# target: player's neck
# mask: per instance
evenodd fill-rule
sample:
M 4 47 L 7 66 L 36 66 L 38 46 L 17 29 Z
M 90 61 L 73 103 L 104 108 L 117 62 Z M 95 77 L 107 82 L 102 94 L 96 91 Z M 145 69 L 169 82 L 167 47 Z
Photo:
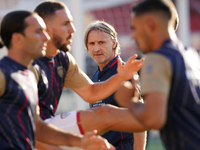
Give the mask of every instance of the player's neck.
M 47 43 L 46 56 L 46 57 L 50 57 L 49 58 L 54 56 L 57 55 L 58 51 L 58 50 L 53 43 L 49 42 Z
M 101 71 L 103 71 L 103 67 L 104 68 L 106 64 L 98 64 L 100 72 Z
M 103 71 L 103 69 L 111 60 L 115 58 L 116 57 L 111 57 L 110 60 L 105 61 L 107 62 L 102 63 L 98 63 L 99 69 L 101 71 Z
M 154 37 L 152 43 L 152 50 L 156 50 L 160 48 L 163 44 L 165 41 L 170 39 L 173 40 L 177 39 L 177 37 L 175 33 L 174 29 L 170 29 L 166 30 L 163 30 L 159 32 L 159 30 L 156 34 L 156 36 L 154 33 Z
M 8 55 L 7 56 L 11 59 L 20 64 L 23 66 L 28 68 L 28 67 L 32 62 L 33 58 L 32 60 L 32 56 L 29 56 L 22 52 L 20 54 L 20 51 L 16 51 L 15 49 L 9 49 L 8 51 Z

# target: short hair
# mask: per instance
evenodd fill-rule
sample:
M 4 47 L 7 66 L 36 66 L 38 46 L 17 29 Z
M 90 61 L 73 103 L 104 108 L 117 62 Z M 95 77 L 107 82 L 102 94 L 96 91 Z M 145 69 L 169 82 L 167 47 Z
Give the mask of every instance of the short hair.
M 156 13 L 162 12 L 168 19 L 169 20 L 173 20 L 174 24 L 174 29 L 176 30 L 178 28 L 179 20 L 178 14 L 176 8 L 174 4 L 171 0 L 142 0 L 132 7 L 131 11 L 135 13 L 136 16 L 142 15 L 144 14 L 153 12 Z
M 25 28 L 29 25 L 25 22 L 25 19 L 29 16 L 33 15 L 33 13 L 28 11 L 13 11 L 4 16 L 4 17 L 1 23 L 0 34 L 2 41 L 1 43 L 0 41 L 0 47 L 1 49 L 4 45 L 9 49 L 11 45 L 11 40 L 13 33 L 20 33 L 24 35 L 25 35 L 24 32 Z
M 117 38 L 117 33 L 112 25 L 111 25 L 104 21 L 102 21 L 96 20 L 98 21 L 94 21 L 89 24 L 85 32 L 84 39 L 85 48 L 86 48 L 88 52 L 88 45 L 87 47 L 88 40 L 88 36 L 90 32 L 90 31 L 97 30 L 95 31 L 99 30 L 104 32 L 110 35 L 112 39 L 116 39 L 116 47 L 114 48 L 115 52 L 116 55 L 120 55 L 121 51 L 120 50 L 120 45 Z
M 68 9 L 66 5 L 64 3 L 56 1 L 46 1 L 44 2 L 43 2 L 36 7 L 34 11 L 35 12 L 42 18 L 45 20 L 46 19 L 48 19 L 54 16 L 55 15 L 55 11 L 63 9 Z

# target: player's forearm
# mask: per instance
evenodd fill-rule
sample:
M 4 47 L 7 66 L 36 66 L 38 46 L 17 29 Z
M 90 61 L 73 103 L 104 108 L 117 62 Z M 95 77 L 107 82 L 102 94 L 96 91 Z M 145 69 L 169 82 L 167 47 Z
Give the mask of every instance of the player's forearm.
M 131 102 L 130 103 L 128 107 L 129 109 L 132 113 L 135 118 L 137 118 L 146 129 L 147 130 L 151 129 L 155 129 L 159 130 L 160 129 L 165 125 L 167 113 L 167 97 L 165 94 L 158 92 L 154 92 L 156 93 L 151 93 L 144 96 L 144 99 L 145 103 L 144 104 Z
M 107 80 L 103 82 L 99 82 L 95 84 L 92 85 L 90 95 L 88 95 L 88 97 L 86 101 L 90 103 L 93 103 L 100 100 L 104 99 L 109 96 L 113 93 L 115 92 L 125 79 L 122 78 L 117 74 L 113 76 Z
M 35 144 L 35 148 L 39 150 L 63 150 L 60 146 L 54 145 L 52 145 L 44 143 L 41 142 L 36 140 Z
M 41 142 L 48 143 L 46 144 L 59 145 L 74 146 L 78 146 L 79 148 L 81 140 L 82 136 L 80 135 L 76 135 L 71 133 L 67 133 L 49 124 L 47 124 L 41 121 L 39 121 L 36 126 L 36 139 Z
M 135 119 L 139 121 L 141 124 L 143 128 L 143 131 L 153 129 L 159 129 L 164 125 L 164 121 L 162 121 L 166 119 L 159 117 L 163 114 L 161 112 L 156 110 L 152 110 L 152 108 L 148 105 L 150 104 L 146 102 L 143 104 L 144 103 L 139 103 L 131 102 L 127 107 Z M 159 106 L 158 106 L 153 109 L 160 109 Z
M 145 150 L 146 148 L 146 140 L 147 132 L 145 131 L 143 132 L 135 132 L 134 135 L 134 150 Z

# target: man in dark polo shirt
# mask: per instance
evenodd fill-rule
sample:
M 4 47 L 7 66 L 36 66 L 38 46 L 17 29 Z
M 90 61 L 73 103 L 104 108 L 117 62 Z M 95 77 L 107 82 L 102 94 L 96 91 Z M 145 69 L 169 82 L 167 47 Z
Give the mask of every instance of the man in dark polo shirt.
M 116 74 L 117 74 L 117 61 L 120 57 L 120 46 L 117 39 L 117 34 L 114 28 L 109 24 L 103 21 L 93 21 L 88 27 L 85 33 L 85 46 L 87 50 L 90 54 L 92 58 L 96 61 L 98 65 L 98 69 L 97 70 L 94 74 L 92 78 L 93 83 L 94 82 L 99 82 L 107 80 L 107 79 Z M 105 138 L 116 147 L 117 150 L 133 150 L 134 146 L 134 149 L 141 150 L 145 149 L 145 144 L 146 146 L 145 139 L 146 135 L 145 132 L 139 133 L 131 133 L 112 131 L 110 131 L 102 135 Z M 117 106 L 119 106 L 118 105 L 114 99 L 112 94 L 112 95 L 95 103 L 90 103 L 90 107 L 99 107 L 106 104 L 111 104 Z M 134 139 L 134 145 L 133 143 L 133 139 Z M 135 139 L 133 136 L 134 135 Z

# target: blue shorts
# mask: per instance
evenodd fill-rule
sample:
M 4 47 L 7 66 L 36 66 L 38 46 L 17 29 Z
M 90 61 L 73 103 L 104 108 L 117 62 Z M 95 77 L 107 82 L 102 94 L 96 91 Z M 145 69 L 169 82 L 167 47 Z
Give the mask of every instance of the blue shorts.
M 127 143 L 129 142 L 125 143 L 119 144 L 115 146 L 116 148 L 116 150 L 133 150 L 133 146 L 132 143 Z

